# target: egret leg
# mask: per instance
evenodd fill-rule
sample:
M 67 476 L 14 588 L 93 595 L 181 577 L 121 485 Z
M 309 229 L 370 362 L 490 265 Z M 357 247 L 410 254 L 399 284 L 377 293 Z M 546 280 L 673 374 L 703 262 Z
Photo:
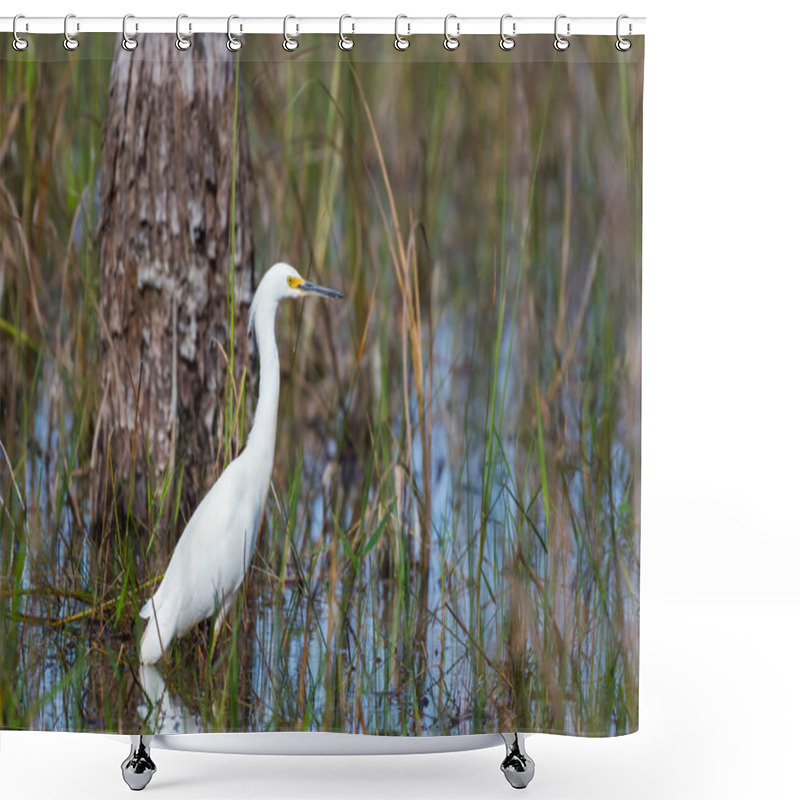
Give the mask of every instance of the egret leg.
M 129 755 L 121 765 L 123 779 L 132 790 L 139 791 L 147 786 L 156 770 L 156 766 L 150 756 L 150 746 L 153 736 L 131 735 L 131 750 Z
M 524 738 L 517 733 L 501 733 L 502 737 L 506 746 L 506 757 L 501 764 L 501 769 L 512 788 L 523 789 L 528 785 L 534 776 L 535 766 L 530 756 L 525 752 L 524 743 Z
M 216 617 L 213 629 L 211 647 L 210 647 L 208 659 L 210 664 L 213 660 L 213 656 L 218 636 L 233 602 L 233 595 L 224 600 Z

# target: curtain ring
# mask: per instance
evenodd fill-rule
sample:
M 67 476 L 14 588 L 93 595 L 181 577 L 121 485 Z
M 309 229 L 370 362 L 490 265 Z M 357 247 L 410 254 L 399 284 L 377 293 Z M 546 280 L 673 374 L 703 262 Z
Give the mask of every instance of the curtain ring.
M 499 45 L 502 50 L 509 51 L 515 47 L 515 39 L 513 38 L 516 34 L 516 23 L 512 21 L 512 32 L 511 36 L 504 33 L 504 24 L 506 19 L 512 19 L 512 14 L 504 14 L 500 20 L 500 38 Z
M 343 24 L 345 19 L 353 19 L 349 14 L 345 14 L 340 17 L 339 24 L 339 48 L 344 51 L 348 51 L 354 48 L 354 40 L 351 38 L 344 35 L 343 30 Z M 352 30 L 354 33 L 354 22 L 352 25 Z
M 230 52 L 237 52 L 243 47 L 243 43 L 242 39 L 233 35 L 231 31 L 231 25 L 232 21 L 240 18 L 235 15 L 228 16 L 227 29 L 227 34 L 228 40 L 226 44 L 227 48 Z M 241 25 L 240 27 L 240 33 L 241 31 Z
M 288 32 L 288 23 L 289 21 L 297 18 L 291 15 L 287 15 L 284 19 L 283 34 L 284 36 L 283 47 L 286 51 L 291 52 L 297 49 L 299 45 L 297 38 L 290 36 Z
M 448 31 L 448 24 L 450 19 L 457 19 L 457 15 L 453 14 L 449 14 L 445 17 L 444 24 L 444 37 L 443 46 L 449 51 L 454 51 L 459 47 L 460 43 L 458 37 L 460 29 L 460 24 L 457 20 L 456 27 L 456 35 L 452 36 Z
M 192 41 L 181 34 L 180 25 L 182 19 L 188 18 L 188 14 L 179 14 L 176 19 L 176 40 L 175 44 L 177 49 L 181 51 L 186 51 L 191 47 Z M 191 33 L 191 22 L 189 25 L 189 30 Z
M 625 52 L 631 49 L 632 43 L 630 39 L 626 39 L 621 36 L 620 29 L 620 24 L 623 19 L 629 19 L 628 15 L 621 15 L 617 18 L 616 31 L 617 40 L 615 44 L 616 49 L 621 52 Z M 628 35 L 631 35 L 632 29 L 630 22 L 628 24 Z
M 401 36 L 399 32 L 399 23 L 400 19 L 407 19 L 406 15 L 402 14 L 395 17 L 395 39 L 394 46 L 399 51 L 406 51 L 410 46 L 410 40 L 408 37 L 410 34 L 410 24 L 407 22 L 408 35 L 406 36 Z
M 21 52 L 27 49 L 29 45 L 28 40 L 19 36 L 17 32 L 17 24 L 19 19 L 25 19 L 24 15 L 19 14 L 15 16 L 14 15 L 12 28 L 13 36 L 12 46 L 16 51 Z M 26 24 L 26 30 L 27 28 L 27 22 Z
M 567 15 L 560 14 L 555 17 L 554 30 L 555 39 L 554 42 L 554 48 L 559 51 L 564 51 L 569 48 L 570 43 L 568 39 L 563 37 L 559 32 L 558 28 L 559 20 L 567 18 Z M 570 23 L 567 21 L 567 36 L 570 36 Z
M 137 39 L 128 35 L 127 30 L 127 21 L 130 19 L 135 19 L 134 15 L 130 14 L 126 14 L 123 18 L 122 27 L 122 38 L 121 45 L 124 50 L 130 52 L 136 49 L 138 45 Z M 138 23 L 136 23 L 135 28 L 138 32 Z
M 64 40 L 63 45 L 66 50 L 73 51 L 77 49 L 79 45 L 79 41 L 74 37 L 69 34 L 68 28 L 69 20 L 77 18 L 75 14 L 66 14 L 64 21 Z M 76 23 L 76 33 L 79 29 L 79 24 Z

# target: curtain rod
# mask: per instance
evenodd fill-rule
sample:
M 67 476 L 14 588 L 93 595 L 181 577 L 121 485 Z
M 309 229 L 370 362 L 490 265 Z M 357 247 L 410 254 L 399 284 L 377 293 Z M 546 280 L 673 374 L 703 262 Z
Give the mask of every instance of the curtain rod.
M 294 16 L 286 17 L 234 17 L 231 30 L 238 36 L 244 34 L 283 34 L 287 32 L 293 36 L 305 34 L 378 34 L 411 36 L 425 34 L 443 35 L 446 21 L 443 17 L 357 17 L 345 14 L 343 18 Z M 65 34 L 65 24 L 71 37 L 89 33 L 122 33 L 122 17 L 88 17 L 71 15 L 67 17 L 19 17 L 16 26 L 17 34 Z M 616 18 L 558 16 L 558 30 L 562 36 L 599 35 L 617 36 L 618 22 Z M 500 17 L 461 17 L 450 15 L 446 28 L 454 36 L 500 33 Z M 506 15 L 502 24 L 508 35 L 554 34 L 556 17 L 519 17 Z M 144 17 L 128 16 L 126 30 L 129 35 L 140 33 L 176 33 L 177 18 L 173 17 Z M 196 33 L 228 33 L 228 17 L 205 17 L 181 15 L 180 30 L 184 36 Z M 645 17 L 623 17 L 620 30 L 623 37 L 645 34 Z M 14 17 L 0 17 L 0 32 L 13 32 Z

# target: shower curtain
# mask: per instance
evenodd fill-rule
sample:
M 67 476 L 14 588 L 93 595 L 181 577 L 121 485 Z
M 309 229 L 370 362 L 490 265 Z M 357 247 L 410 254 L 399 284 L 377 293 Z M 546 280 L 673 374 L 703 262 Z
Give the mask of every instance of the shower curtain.
M 86 34 L 72 53 L 55 37 L 39 36 L 21 53 L 1 34 L 0 56 L 0 728 L 116 732 L 307 731 L 429 736 L 517 730 L 596 736 L 626 734 L 638 728 L 641 315 L 641 223 L 643 40 L 621 53 L 610 37 L 575 37 L 563 52 L 544 36 L 519 37 L 513 49 L 500 49 L 496 37 L 468 37 L 452 52 L 435 36 L 412 37 L 408 50 L 394 49 L 391 37 L 359 36 L 347 52 L 331 36 L 305 35 L 291 53 L 274 36 L 252 36 L 234 53 L 222 35 L 198 34 L 182 53 L 171 35 L 143 34 L 130 52 L 111 34 Z M 204 596 L 208 613 L 160 646 L 151 664 L 141 657 L 147 609 L 191 520 L 225 471 L 263 432 L 250 434 L 258 401 L 272 390 L 249 319 L 259 283 L 275 261 L 294 265 L 300 280 L 337 290 L 344 298 L 287 298 L 274 317 L 280 382 L 271 477 L 258 464 L 236 477 L 238 489 L 267 481 L 252 553 L 219 568 L 243 571 L 237 591 L 224 595 L 191 569 L 169 587 L 170 599 L 185 608 Z M 220 551 L 196 544 L 193 558 L 216 562 Z M 220 523 L 211 539 L 239 535 Z

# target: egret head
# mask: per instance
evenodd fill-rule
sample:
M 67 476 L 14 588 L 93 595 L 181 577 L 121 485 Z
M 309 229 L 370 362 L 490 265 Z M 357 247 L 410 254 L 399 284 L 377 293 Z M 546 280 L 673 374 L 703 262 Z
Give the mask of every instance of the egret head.
M 301 277 L 295 268 L 288 264 L 279 262 L 274 265 L 266 272 L 261 280 L 251 303 L 250 316 L 250 326 L 252 330 L 259 315 L 268 310 L 272 312 L 282 300 L 292 298 L 300 298 L 310 295 L 318 295 L 336 298 L 342 298 L 343 294 L 335 290 L 324 287 L 306 280 Z

